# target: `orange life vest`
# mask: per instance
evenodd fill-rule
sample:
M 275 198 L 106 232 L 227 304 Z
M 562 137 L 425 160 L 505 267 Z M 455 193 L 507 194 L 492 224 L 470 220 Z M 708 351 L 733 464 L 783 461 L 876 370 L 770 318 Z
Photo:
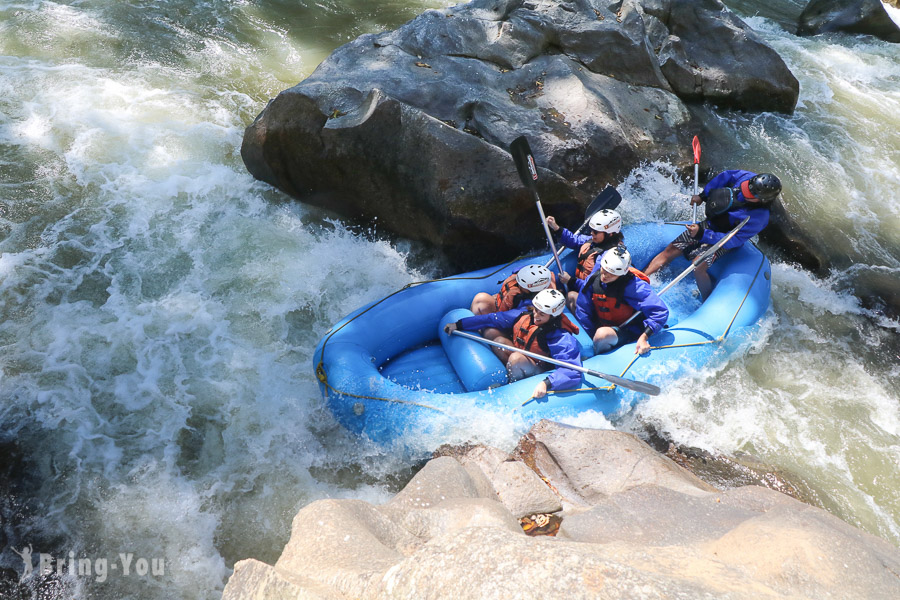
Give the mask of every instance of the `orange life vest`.
M 550 356 L 549 348 L 546 338 L 546 328 L 547 324 L 540 326 L 533 324 L 533 311 L 529 310 L 522 314 L 513 326 L 513 346 L 544 356 Z M 559 322 L 559 327 L 575 335 L 579 332 L 578 326 L 571 322 L 565 315 L 561 315 Z
M 592 271 L 596 261 L 597 256 L 601 254 L 601 250 L 593 245 L 592 242 L 586 242 L 581 247 L 578 254 L 575 277 L 582 280 L 587 278 Z
M 505 279 L 502 285 L 499 293 L 494 296 L 495 308 L 497 312 L 501 312 L 511 310 L 518 307 L 523 300 L 533 298 L 535 294 L 522 289 L 517 282 L 515 273 Z M 551 273 L 551 279 L 550 286 L 546 289 L 558 289 L 556 277 L 555 273 Z
M 630 277 L 637 277 L 649 283 L 649 277 L 642 272 L 629 266 L 629 273 L 607 286 L 604 292 L 592 291 L 591 298 L 595 314 L 601 326 L 617 326 L 627 320 L 636 310 L 624 301 L 624 288 Z M 599 278 L 599 271 L 597 277 Z
M 585 242 L 580 248 L 577 258 L 575 277 L 582 280 L 587 279 L 590 275 L 596 262 L 598 255 L 602 255 L 607 250 L 615 247 L 618 245 L 624 245 L 621 234 L 607 234 L 603 242 L 596 246 L 592 241 Z

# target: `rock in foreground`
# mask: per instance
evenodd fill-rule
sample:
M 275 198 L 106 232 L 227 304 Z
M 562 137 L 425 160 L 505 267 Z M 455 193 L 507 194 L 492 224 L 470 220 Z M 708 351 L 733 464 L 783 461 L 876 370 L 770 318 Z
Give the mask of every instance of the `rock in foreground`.
M 381 507 L 354 500 L 323 500 L 308 505 L 295 517 L 292 537 L 274 567 L 251 559 L 238 562 L 223 595 L 224 600 L 299 598 L 624 598 L 900 598 L 900 550 L 885 541 L 855 529 L 830 514 L 767 488 L 748 486 L 724 492 L 707 485 L 630 434 L 613 431 L 581 430 L 542 420 L 523 438 L 527 468 L 499 450 L 476 447 L 454 457 L 444 456 L 431 460 L 395 498 Z M 529 537 L 518 524 L 520 516 L 563 508 L 557 537 Z

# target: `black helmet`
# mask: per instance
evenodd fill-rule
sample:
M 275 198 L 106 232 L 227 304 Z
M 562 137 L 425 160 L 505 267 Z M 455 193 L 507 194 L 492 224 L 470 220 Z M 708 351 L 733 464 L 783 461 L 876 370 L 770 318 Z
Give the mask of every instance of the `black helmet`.
M 782 190 L 782 185 L 778 177 L 770 173 L 763 173 L 755 176 L 749 182 L 749 190 L 753 196 L 764 202 L 770 202 L 774 200 Z

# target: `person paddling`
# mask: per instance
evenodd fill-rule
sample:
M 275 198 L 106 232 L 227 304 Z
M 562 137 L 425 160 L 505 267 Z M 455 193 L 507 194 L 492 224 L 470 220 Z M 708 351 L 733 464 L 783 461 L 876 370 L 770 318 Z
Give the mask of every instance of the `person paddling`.
M 446 325 L 443 331 L 449 336 L 455 329 L 472 331 L 490 328 L 503 332 L 495 341 L 581 367 L 580 349 L 574 334 L 578 334 L 579 328 L 562 314 L 565 307 L 565 297 L 559 290 L 545 289 L 534 296 L 532 303 L 512 310 L 472 316 Z M 492 346 L 492 350 L 506 365 L 510 380 L 515 381 L 548 370 L 552 365 L 531 358 L 523 354 Z M 577 389 L 581 379 L 581 372 L 557 366 L 535 387 L 532 397 L 541 399 L 551 390 Z
M 477 315 L 501 311 L 507 311 L 519 307 L 522 303 L 529 304 L 537 293 L 545 289 L 557 289 L 556 276 L 547 267 L 537 264 L 531 264 L 523 267 L 508 277 L 502 282 L 500 291 L 494 295 L 484 292 L 479 292 L 473 299 L 470 310 Z
M 536 294 L 546 289 L 554 289 L 558 287 L 556 277 L 547 267 L 537 264 L 531 264 L 523 267 L 508 277 L 502 282 L 500 290 L 497 294 L 493 295 L 480 291 L 473 299 L 470 310 L 476 315 L 482 315 L 497 312 L 503 312 L 530 305 Z M 502 334 L 498 329 L 488 328 L 481 333 L 486 339 L 493 340 Z
M 695 205 L 705 204 L 706 220 L 700 223 L 686 225 L 686 231 L 681 234 L 662 251 L 654 257 L 644 271 L 648 275 L 653 274 L 681 254 L 688 260 L 692 260 L 724 237 L 748 215 L 750 220 L 731 239 L 699 265 L 694 273 L 698 288 L 703 299 L 708 297 L 713 287 L 708 271 L 713 262 L 726 253 L 739 247 L 765 228 L 769 222 L 771 205 L 782 190 L 781 180 L 771 173 L 758 174 L 743 170 L 725 170 L 709 181 L 700 194 L 692 196 L 691 202 Z
M 595 213 L 589 220 L 590 233 L 586 235 L 572 232 L 558 224 L 553 216 L 547 216 L 547 224 L 554 232 L 558 234 L 561 245 L 578 251 L 575 275 L 575 279 L 586 279 L 592 271 L 597 258 L 606 251 L 619 245 L 624 245 L 624 235 L 622 231 L 622 218 L 616 210 L 604 209 Z M 565 274 L 560 277 L 563 283 L 569 283 L 568 302 L 569 308 L 574 311 L 574 306 L 578 293 L 574 288 L 569 275 Z
M 575 279 L 578 294 L 574 313 L 577 320 L 593 338 L 595 354 L 604 352 L 624 343 L 636 340 L 636 353 L 644 354 L 650 349 L 648 337 L 662 329 L 668 319 L 669 311 L 666 305 L 652 289 L 645 274 L 631 267 L 631 255 L 622 245 L 605 252 L 586 279 Z M 621 331 L 618 326 L 625 322 L 636 310 L 644 314 L 643 321 L 636 319 Z

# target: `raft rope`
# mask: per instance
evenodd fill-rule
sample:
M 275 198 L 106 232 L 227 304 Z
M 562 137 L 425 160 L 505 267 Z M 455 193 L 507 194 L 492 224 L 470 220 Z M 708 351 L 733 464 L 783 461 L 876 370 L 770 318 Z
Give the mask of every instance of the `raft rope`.
M 683 344 L 675 344 L 664 346 L 651 346 L 651 350 L 688 347 L 704 345 L 723 342 L 728 335 L 736 319 L 747 299 L 765 263 L 764 255 L 759 266 L 738 307 L 728 324 L 723 333 L 718 337 L 708 340 Z M 619 376 L 623 376 L 641 356 L 636 354 Z
M 684 344 L 675 344 L 664 346 L 651 346 L 651 349 L 656 350 L 687 347 L 705 345 L 715 343 L 721 343 L 728 335 L 750 292 L 759 276 L 765 261 L 763 256 L 756 273 L 738 307 L 725 330 L 721 335 L 713 339 L 700 342 L 695 342 Z M 616 388 L 615 384 L 610 384 L 605 386 L 591 387 L 587 387 L 565 390 L 548 390 L 547 394 L 559 394 L 584 391 L 611 391 Z M 641 356 L 636 354 L 619 376 L 624 376 L 637 360 Z
M 395 295 L 409 288 L 435 282 L 458 280 L 470 280 L 485 279 L 492 276 L 526 257 L 521 256 L 499 267 L 494 271 L 479 277 L 454 277 L 412 282 L 380 299 L 329 333 L 322 347 L 322 358 L 316 366 L 316 374 L 319 381 L 329 390 L 340 395 L 354 398 L 380 401 L 424 407 L 445 414 L 441 409 L 423 404 L 400 399 L 360 395 L 342 391 L 330 385 L 323 365 L 325 351 L 329 340 L 341 329 L 376 306 Z M 722 334 L 714 339 L 684 344 L 675 344 L 664 346 L 651 346 L 651 350 L 657 350 L 697 346 L 723 342 L 729 333 L 760 273 L 765 262 L 764 256 L 738 307 Z M 613 384 L 604 386 L 588 387 L 564 390 L 548 390 L 548 394 L 560 394 L 584 391 L 613 391 L 617 386 Z M 619 376 L 624 376 L 638 359 L 641 355 L 635 355 Z
M 440 409 L 427 405 L 400 399 L 352 394 L 338 389 L 330 385 L 324 366 L 324 356 L 329 340 L 341 329 L 391 297 L 410 288 L 431 283 L 447 281 L 488 279 L 512 265 L 528 256 L 520 256 L 499 267 L 493 271 L 477 277 L 451 277 L 412 282 L 393 292 L 383 297 L 352 317 L 329 333 L 322 345 L 321 359 L 316 366 L 315 370 L 317 378 L 327 389 L 337 394 L 353 398 L 382 401 L 392 403 L 412 405 L 430 409 L 438 412 L 445 413 Z
M 317 377 L 328 390 L 347 397 L 359 399 L 376 400 L 425 408 L 444 414 L 446 414 L 444 411 L 435 407 L 411 401 L 355 394 L 338 390 L 329 384 L 327 380 L 327 376 L 324 371 L 324 368 L 320 362 L 316 369 Z

